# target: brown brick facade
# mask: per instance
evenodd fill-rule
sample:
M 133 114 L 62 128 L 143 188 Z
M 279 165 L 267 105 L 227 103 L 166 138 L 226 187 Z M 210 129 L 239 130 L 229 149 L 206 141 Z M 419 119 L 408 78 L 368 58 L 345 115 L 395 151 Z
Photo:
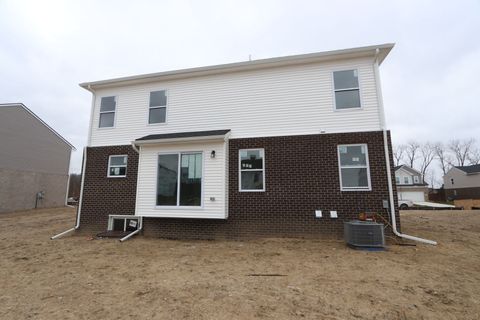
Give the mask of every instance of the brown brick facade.
M 144 234 L 148 236 L 157 236 L 171 238 L 195 238 L 199 239 L 269 237 L 341 237 L 343 233 L 343 222 L 357 218 L 359 212 L 381 213 L 389 220 L 381 200 L 388 200 L 388 193 L 382 132 L 372 132 L 236 139 L 229 140 L 229 218 L 224 220 L 163 218 L 144 218 Z M 96 229 L 106 229 L 108 214 L 130 214 L 134 213 L 136 174 L 138 156 L 130 146 L 116 147 L 89 148 L 84 195 L 85 203 L 82 210 L 81 228 Z M 367 143 L 368 149 L 372 191 L 340 191 L 337 144 Z M 245 148 L 265 148 L 265 192 L 238 192 L 238 150 Z M 110 152 L 129 153 L 129 176 L 123 181 L 110 181 L 106 176 L 106 163 Z M 338 219 L 330 218 L 328 212 L 335 209 L 338 213 Z M 323 218 L 315 218 L 315 210 L 323 210 Z M 94 199 L 109 199 L 103 204 Z M 393 165 L 391 153 L 390 160 Z M 396 202 L 396 190 L 394 196 Z
M 448 200 L 449 199 L 455 200 L 476 199 L 480 199 L 480 187 L 470 187 L 466 188 L 463 188 L 445 189 L 445 194 Z
M 135 210 L 136 187 L 137 181 L 138 159 L 138 155 L 129 144 L 125 146 L 91 147 L 87 149 L 87 157 L 81 214 L 80 221 L 80 230 L 86 230 L 95 232 L 106 231 L 108 223 L 108 216 L 111 214 L 134 214 Z M 126 178 L 108 178 L 107 174 L 109 155 L 128 155 L 127 166 Z

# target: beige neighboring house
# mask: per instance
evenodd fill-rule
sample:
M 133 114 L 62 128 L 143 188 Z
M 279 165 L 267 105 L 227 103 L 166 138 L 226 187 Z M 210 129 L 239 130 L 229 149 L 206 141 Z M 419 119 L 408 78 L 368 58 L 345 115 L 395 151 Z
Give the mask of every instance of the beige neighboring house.
M 428 185 L 424 182 L 422 174 L 418 171 L 408 166 L 404 165 L 399 166 L 395 167 L 395 175 L 398 198 L 400 200 L 415 202 L 423 202 L 427 200 L 428 194 Z
M 446 198 L 450 200 L 454 200 L 457 206 L 469 207 L 473 206 L 480 207 L 480 164 L 475 165 L 463 166 L 454 166 L 447 172 L 443 178 Z M 466 200 L 472 200 L 470 201 L 464 201 Z
M 69 174 L 69 170 L 71 153 L 75 148 L 22 103 L 13 103 L 11 104 L 0 104 L 0 213 L 35 208 L 56 207 L 65 205 Z

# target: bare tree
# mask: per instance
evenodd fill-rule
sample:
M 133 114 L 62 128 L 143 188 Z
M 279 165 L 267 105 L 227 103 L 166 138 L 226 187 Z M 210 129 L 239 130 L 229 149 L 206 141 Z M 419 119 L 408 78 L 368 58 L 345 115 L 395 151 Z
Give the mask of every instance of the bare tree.
M 480 164 L 480 148 L 478 147 L 474 148 L 473 147 L 468 155 L 468 161 L 471 163 L 469 164 L 475 165 Z
M 406 144 L 405 149 L 405 153 L 408 161 L 408 165 L 412 168 L 414 168 L 415 160 L 417 159 L 419 151 L 420 145 L 420 144 L 415 141 L 410 141 Z
M 393 150 L 394 164 L 396 166 L 400 165 L 403 160 L 404 154 L 405 154 L 406 146 L 404 145 L 397 145 L 399 146 L 394 146 Z
M 439 162 L 441 170 L 442 170 L 444 176 L 449 170 L 450 170 L 452 161 L 453 160 L 451 156 L 443 144 L 444 143 L 438 142 L 434 145 L 435 154 Z
M 453 154 L 456 160 L 456 164 L 459 166 L 463 166 L 466 164 L 472 149 L 474 145 L 475 140 L 472 138 L 473 139 L 468 139 L 461 141 L 463 140 L 454 139 L 449 142 L 449 148 Z
M 435 157 L 435 149 L 433 145 L 427 142 L 427 143 L 422 144 L 419 149 L 420 159 L 420 173 L 421 171 L 423 177 L 425 177 L 428 168 L 431 164 L 433 161 Z

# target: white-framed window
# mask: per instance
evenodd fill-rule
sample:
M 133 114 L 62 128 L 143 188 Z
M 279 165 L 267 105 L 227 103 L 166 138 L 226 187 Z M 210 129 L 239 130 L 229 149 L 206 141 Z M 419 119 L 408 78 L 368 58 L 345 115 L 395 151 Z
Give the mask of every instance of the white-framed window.
M 113 178 L 117 178 L 126 177 L 127 169 L 127 164 L 128 156 L 126 155 L 111 155 L 109 156 L 108 169 L 107 176 Z
M 167 101 L 167 97 L 166 90 L 162 90 L 158 91 L 154 91 L 150 92 L 149 109 L 149 113 L 148 124 L 166 123 Z
M 335 71 L 333 72 L 334 92 L 335 109 L 339 110 L 357 108 L 361 108 L 360 90 L 359 85 L 358 74 L 358 70 L 354 69 L 350 70 Z
M 400 184 L 400 177 L 397 176 L 396 179 L 396 184 Z
M 414 178 L 414 183 L 418 184 L 420 181 L 419 180 L 419 176 L 414 176 L 413 180 Z
M 255 149 L 239 149 L 239 190 L 249 192 L 261 192 L 265 191 L 265 154 L 264 149 L 260 148 Z
M 371 190 L 370 173 L 368 155 L 368 149 L 366 144 L 351 144 L 347 145 L 338 145 L 338 154 L 340 181 L 341 191 L 351 191 L 362 190 L 367 191 Z
M 404 178 L 404 184 L 409 184 L 409 178 L 410 177 L 406 176 Z
M 116 102 L 116 97 L 114 96 L 110 96 L 108 97 L 102 97 L 101 100 L 99 120 L 99 128 L 105 128 L 114 127 L 115 120 Z
M 179 207 L 183 206 L 194 207 L 200 207 L 202 204 L 202 192 L 203 152 L 181 152 L 179 153 L 163 153 L 158 155 L 157 181 L 156 202 L 156 207 Z

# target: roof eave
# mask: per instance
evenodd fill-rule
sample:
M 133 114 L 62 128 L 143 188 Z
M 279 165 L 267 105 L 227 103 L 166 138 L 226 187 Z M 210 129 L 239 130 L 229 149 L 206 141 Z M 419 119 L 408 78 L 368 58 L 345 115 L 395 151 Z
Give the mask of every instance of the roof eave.
M 292 65 L 305 64 L 339 59 L 349 59 L 359 57 L 375 56 L 377 49 L 379 50 L 378 59 L 379 64 L 381 64 L 394 46 L 394 42 L 385 44 L 354 48 L 314 53 L 272 58 L 241 62 L 201 67 L 146 74 L 82 83 L 78 85 L 83 88 L 90 91 L 101 88 L 126 85 L 146 83 L 154 81 L 161 81 L 226 73 L 268 68 Z

